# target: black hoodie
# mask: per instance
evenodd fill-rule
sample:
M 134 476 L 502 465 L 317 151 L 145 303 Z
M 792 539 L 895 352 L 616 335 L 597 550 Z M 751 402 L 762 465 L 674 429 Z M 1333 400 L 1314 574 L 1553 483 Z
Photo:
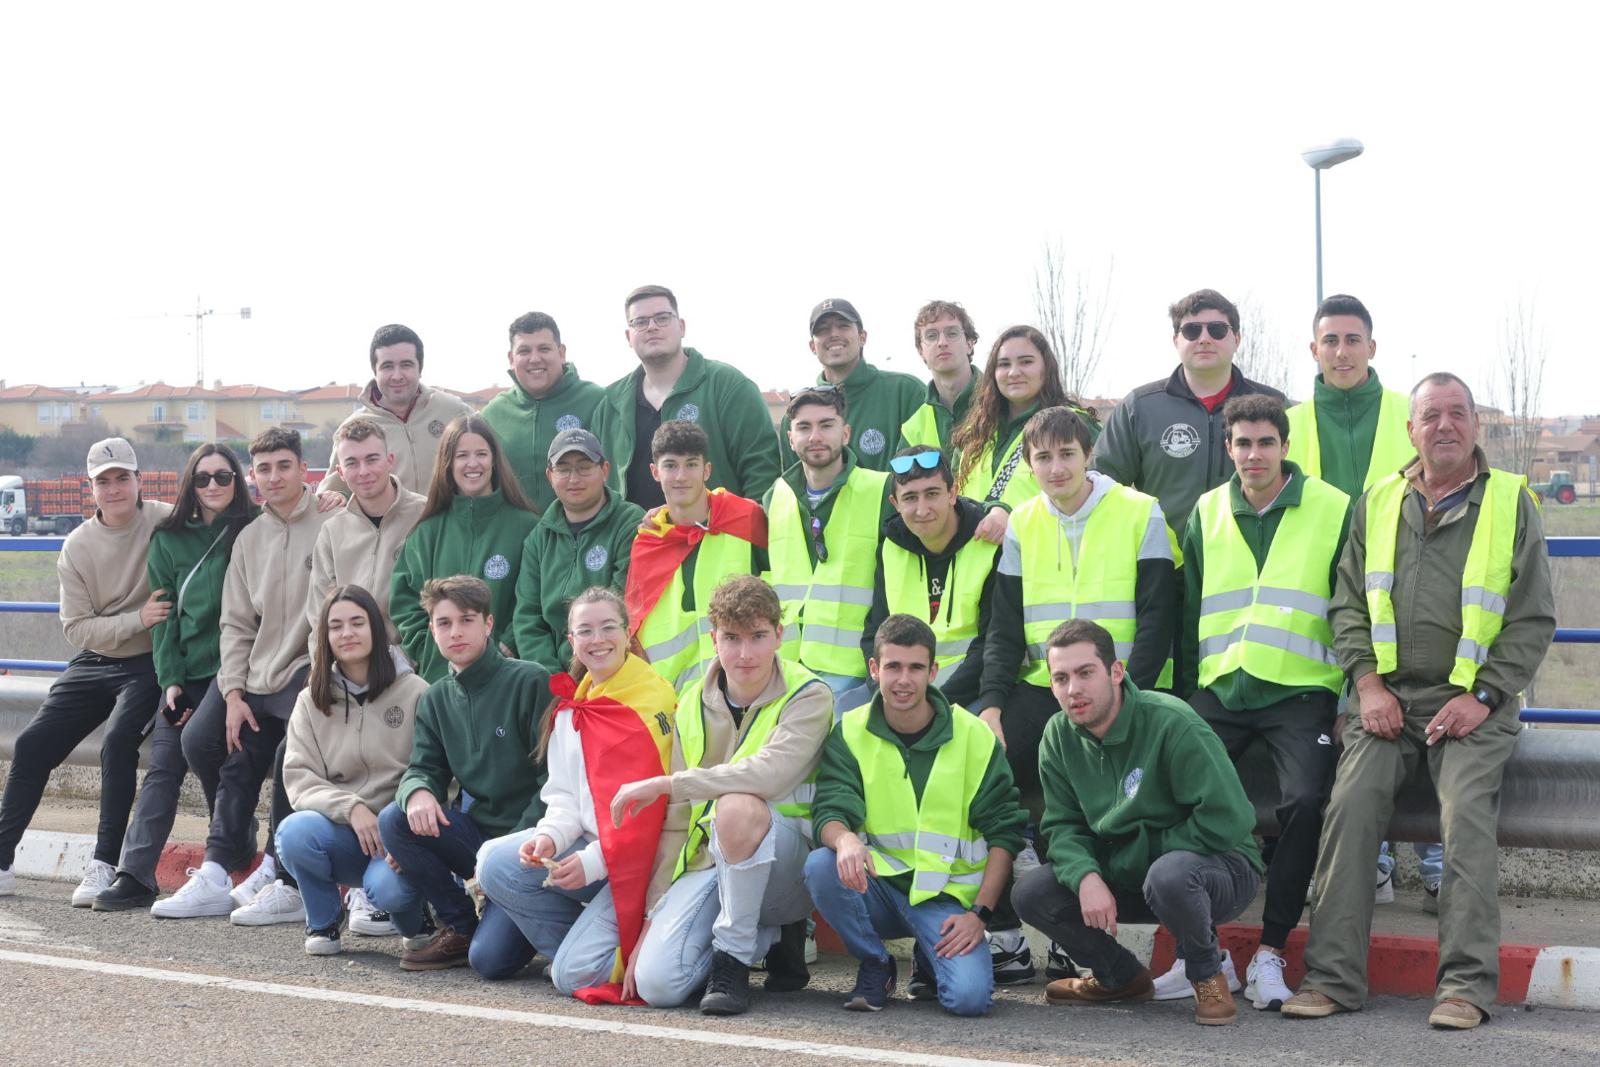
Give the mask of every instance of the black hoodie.
M 954 584 L 949 571 L 956 554 L 971 540 L 987 509 L 980 502 L 964 497 L 957 497 L 957 533 L 941 553 L 931 554 L 897 513 L 887 518 L 882 527 L 883 539 L 879 546 L 872 604 L 863 629 L 862 647 L 865 658 L 872 658 L 874 640 L 878 627 L 889 615 L 884 580 L 883 544 L 891 542 L 903 549 L 923 558 L 927 571 L 943 576 L 943 587 L 947 592 Z M 935 683 L 951 702 L 973 710 L 970 705 L 977 698 L 982 674 L 984 636 L 989 627 L 990 609 L 995 578 L 992 565 L 982 587 L 978 632 L 961 664 L 950 675 L 940 675 Z M 940 609 L 948 614 L 949 607 L 946 599 Z

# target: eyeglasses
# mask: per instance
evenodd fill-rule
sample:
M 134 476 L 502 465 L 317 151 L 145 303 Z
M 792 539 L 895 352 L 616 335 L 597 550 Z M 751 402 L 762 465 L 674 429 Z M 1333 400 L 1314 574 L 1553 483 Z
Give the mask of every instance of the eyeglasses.
M 943 331 L 931 328 L 923 331 L 921 338 L 924 343 L 931 344 L 936 343 L 941 337 L 945 340 L 954 343 L 958 342 L 965 337 L 964 330 L 958 326 L 946 327 Z
M 594 474 L 599 468 L 599 464 L 589 463 L 583 463 L 575 465 L 560 464 L 550 468 L 556 477 L 562 479 L 575 477 L 586 478 Z
M 596 628 L 586 626 L 578 628 L 569 632 L 570 637 L 577 640 L 591 640 L 597 636 L 607 639 L 616 639 L 625 631 L 621 623 L 615 622 L 608 622 Z
M 643 316 L 630 319 L 627 324 L 632 330 L 642 330 L 651 325 L 664 328 L 672 323 L 676 317 L 675 313 L 661 312 L 650 316 Z
M 928 450 L 908 455 L 892 456 L 889 461 L 891 471 L 896 474 L 903 475 L 911 473 L 914 466 L 926 471 L 935 470 L 941 462 L 942 454 L 939 450 Z
M 820 518 L 813 516 L 810 522 L 813 545 L 819 563 L 827 563 L 828 553 L 823 537 L 823 524 Z
M 1180 328 L 1180 332 L 1186 340 L 1194 341 L 1199 339 L 1203 329 L 1213 340 L 1223 340 L 1231 331 L 1231 327 L 1227 322 L 1210 321 L 1206 322 L 1192 322 L 1184 323 Z
M 196 472 L 193 476 L 193 483 L 196 488 L 207 488 L 214 480 L 218 486 L 227 487 L 233 483 L 235 476 L 229 469 L 215 472 Z

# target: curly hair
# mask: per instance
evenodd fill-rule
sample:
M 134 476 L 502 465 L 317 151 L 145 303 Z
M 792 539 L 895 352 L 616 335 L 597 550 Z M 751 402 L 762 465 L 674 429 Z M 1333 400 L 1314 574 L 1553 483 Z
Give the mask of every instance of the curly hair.
M 1009 340 L 1020 338 L 1028 341 L 1038 352 L 1044 365 L 1043 381 L 1037 403 L 1040 409 L 1064 405 L 1081 408 L 1081 401 L 1067 393 L 1062 383 L 1059 361 L 1044 334 L 1033 326 L 1017 325 L 1002 331 L 994 342 L 968 411 L 951 435 L 951 448 L 959 457 L 956 486 L 963 487 L 976 468 L 985 446 L 993 442 L 997 448 L 1004 443 L 996 440 L 1005 422 L 1014 415 L 1006 398 L 999 392 L 996 382 L 996 364 L 1002 346 Z

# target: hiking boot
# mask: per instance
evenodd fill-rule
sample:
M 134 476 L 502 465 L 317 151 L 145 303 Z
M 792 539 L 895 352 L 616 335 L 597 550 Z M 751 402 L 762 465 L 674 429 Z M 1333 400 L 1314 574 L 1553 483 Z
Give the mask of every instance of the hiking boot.
M 1101 984 L 1096 978 L 1065 978 L 1050 983 L 1046 989 L 1047 1003 L 1055 1004 L 1135 1003 L 1153 999 L 1153 981 L 1148 969 L 1141 969 L 1134 978 L 1123 985 L 1112 987 Z
M 810 974 L 805 957 L 808 921 L 804 919 L 781 926 L 780 939 L 769 949 L 765 961 L 767 976 L 762 987 L 766 992 L 785 993 L 801 990 L 809 984 Z
M 1303 989 L 1281 1005 L 1280 1014 L 1286 1017 L 1303 1018 L 1321 1018 L 1351 1010 L 1321 992 Z
M 701 1013 L 708 1015 L 733 1015 L 745 1013 L 749 1007 L 749 966 L 724 951 L 714 949 L 707 986 L 700 1003 Z
M 1462 999 L 1451 997 L 1437 1003 L 1428 1017 L 1429 1025 L 1437 1029 L 1472 1029 L 1480 1025 L 1486 1019 L 1486 1014 L 1476 1006 Z
M 1187 977 L 1185 961 L 1181 958 L 1175 960 L 1169 971 L 1155 979 L 1153 984 L 1154 1000 L 1161 1001 L 1186 999 L 1194 995 L 1193 988 Z M 1242 987 L 1231 954 L 1225 951 L 1222 954 L 1222 973 L 1226 979 L 1229 991 L 1238 992 Z
M 449 969 L 467 964 L 471 937 L 456 932 L 453 927 L 445 926 L 431 940 L 421 947 L 403 952 L 399 963 L 400 969 L 408 971 L 428 971 Z
M 890 956 L 877 959 L 863 959 L 859 964 L 855 985 L 843 1007 L 847 1010 L 877 1012 L 884 1008 L 894 987 L 897 975 L 896 963 Z
M 111 885 L 104 889 L 95 897 L 91 907 L 95 912 L 116 912 L 149 907 L 154 903 L 158 895 L 156 890 L 146 886 L 131 875 L 123 873 L 117 875 Z
M 1237 1006 L 1228 988 L 1226 979 L 1220 970 L 1211 977 L 1192 983 L 1196 1000 L 1195 1021 L 1201 1025 L 1227 1025 L 1235 1022 L 1238 1014 Z

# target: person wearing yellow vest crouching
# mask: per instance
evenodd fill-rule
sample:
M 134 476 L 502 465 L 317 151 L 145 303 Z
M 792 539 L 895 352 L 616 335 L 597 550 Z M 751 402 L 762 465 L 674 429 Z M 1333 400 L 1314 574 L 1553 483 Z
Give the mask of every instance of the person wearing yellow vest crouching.
M 1003 752 L 993 732 L 938 690 L 935 633 L 920 617 L 896 613 L 879 626 L 870 666 L 879 691 L 868 705 L 847 713 L 829 737 L 818 772 L 812 818 L 820 848 L 805 861 L 805 882 L 820 911 L 859 962 L 856 982 L 843 1007 L 853 1011 L 881 1011 L 896 983 L 896 968 L 883 939 L 913 936 L 918 963 L 930 977 L 912 997 L 938 1000 L 952 1014 L 975 1017 L 989 1010 L 994 983 L 984 932 L 1005 889 L 1027 819 Z
M 859 641 L 872 600 L 877 548 L 881 526 L 893 512 L 887 493 L 888 473 L 862 468 L 848 446 L 851 436 L 843 389 L 826 383 L 797 390 L 787 407 L 789 445 L 800 459 L 774 483 L 765 500 L 769 524 L 770 580 L 783 604 L 784 640 L 781 655 L 810 669 L 828 684 L 840 712 L 865 702 L 867 670 Z M 848 705 L 841 699 L 849 690 L 859 692 Z
M 708 606 L 716 655 L 705 676 L 682 693 L 675 716 L 670 773 L 622 785 L 611 804 L 611 816 L 616 826 L 665 796 L 669 803 L 647 897 L 647 922 L 627 969 L 638 996 L 654 1007 L 678 1006 L 703 985 L 700 1010 L 707 1015 L 740 1014 L 749 1008 L 749 969 L 778 942 L 781 927 L 802 928 L 813 907 L 801 876 L 812 845 L 811 806 L 817 763 L 834 720 L 832 695 L 816 675 L 778 655 L 784 629 L 777 594 L 759 578 L 737 575 L 716 588 Z M 774 972 L 770 958 L 766 991 L 801 989 L 810 975 Z
M 1260 945 L 1248 969 L 1246 995 L 1258 1010 L 1278 1009 L 1292 994 L 1284 982 L 1284 948 L 1303 911 L 1337 756 L 1334 721 L 1344 676 L 1334 656 L 1327 612 L 1348 524 L 1349 496 L 1283 458 L 1292 438 L 1282 402 L 1268 394 L 1250 394 L 1228 400 L 1223 408 L 1225 447 L 1237 471 L 1231 480 L 1201 496 L 1186 525 L 1183 538 L 1185 678 L 1179 689 L 1215 732 L 1235 763 L 1254 740 L 1262 740 L 1271 753 L 1279 787 L 1278 835 L 1268 866 Z M 1194 995 L 1181 959 L 1155 982 L 1155 999 L 1181 999 Z M 1223 959 L 1229 989 L 1240 986 L 1229 956 Z
M 1320 1017 L 1361 1008 L 1367 996 L 1368 941 L 1374 900 L 1372 872 L 1397 791 L 1423 759 L 1438 795 L 1445 866 L 1438 897 L 1440 946 L 1436 1002 L 1428 1021 L 1437 1028 L 1469 1029 L 1483 1021 L 1495 1000 L 1499 981 L 1499 939 L 1497 822 L 1501 779 L 1519 733 L 1519 692 L 1530 683 L 1554 636 L 1553 593 L 1539 512 L 1522 476 L 1491 469 L 1477 444 L 1478 418 L 1469 387 L 1452 373 L 1425 375 L 1411 393 L 1409 433 L 1419 459 L 1370 488 L 1355 506 L 1330 613 L 1336 657 L 1355 685 L 1314 877 L 1316 892 L 1302 989 L 1280 1009 L 1287 1016 Z

